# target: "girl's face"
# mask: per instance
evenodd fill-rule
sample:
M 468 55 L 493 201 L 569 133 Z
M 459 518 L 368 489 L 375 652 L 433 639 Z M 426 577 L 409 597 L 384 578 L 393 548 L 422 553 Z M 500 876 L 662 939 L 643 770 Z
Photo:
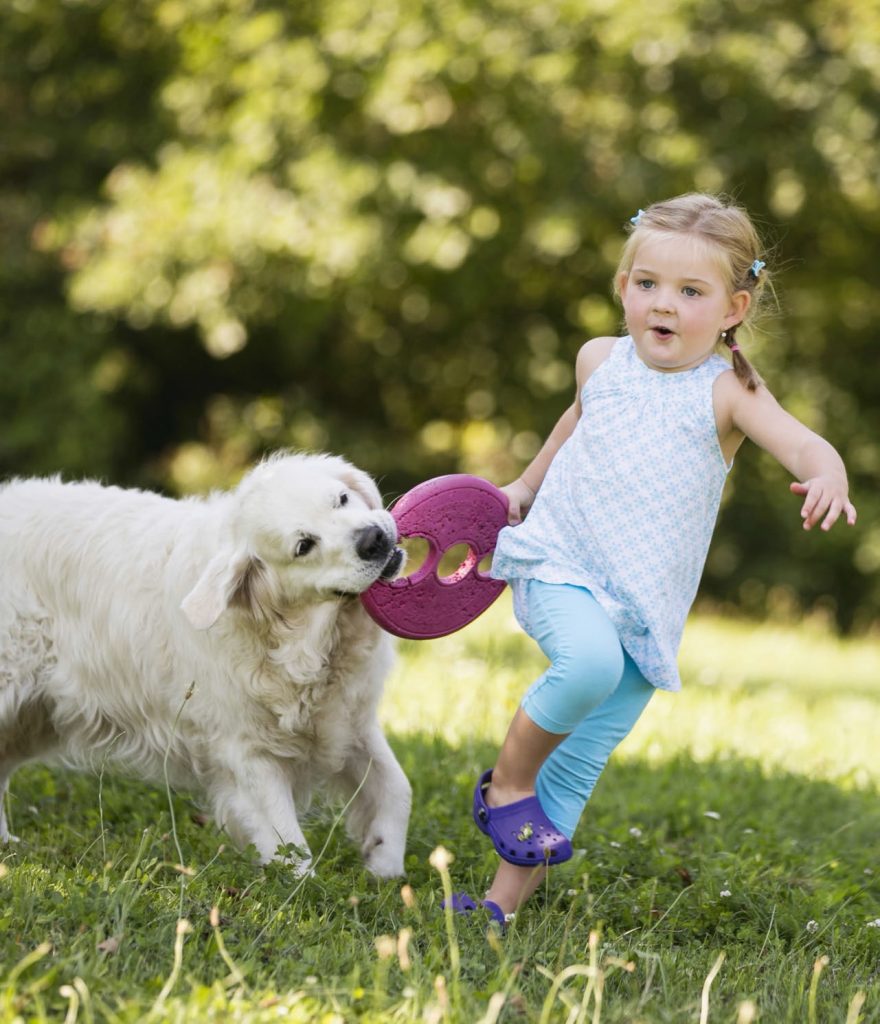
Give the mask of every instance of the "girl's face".
M 618 282 L 627 328 L 634 341 L 638 355 L 647 366 L 662 372 L 678 372 L 698 366 L 713 353 L 721 332 L 741 322 L 752 298 L 746 290 L 729 294 L 711 243 L 691 235 L 680 233 L 665 233 L 647 237 L 636 251 L 631 271 L 621 273 Z

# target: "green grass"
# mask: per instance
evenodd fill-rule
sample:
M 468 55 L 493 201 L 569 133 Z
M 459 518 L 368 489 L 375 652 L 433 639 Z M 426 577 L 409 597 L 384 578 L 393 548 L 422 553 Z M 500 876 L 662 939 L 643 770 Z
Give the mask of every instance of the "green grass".
M 0 1021 L 405 1021 L 770 1022 L 774 1024 L 880 1022 L 880 846 L 880 652 L 875 642 L 840 642 L 812 627 L 754 626 L 698 616 L 689 627 L 681 656 L 685 688 L 679 695 L 658 694 L 603 776 L 575 838 L 576 858 L 558 868 L 502 940 L 476 920 L 448 919 L 438 908 L 446 884 L 479 896 L 492 876 L 495 855 L 469 821 L 470 794 L 477 771 L 489 765 L 523 690 L 542 666 L 541 657 L 517 630 L 505 600 L 456 638 L 401 646 L 401 660 L 382 705 L 386 729 L 415 790 L 405 882 L 376 882 L 363 872 L 338 820 L 340 807 L 318 809 L 305 824 L 317 860 L 315 876 L 298 881 L 285 866 L 259 867 L 249 853 L 234 850 L 185 797 L 173 797 L 174 820 L 164 790 L 126 781 L 30 767 L 15 776 L 7 806 L 21 843 L 0 850 Z M 439 846 L 452 854 L 448 868 L 433 853 Z

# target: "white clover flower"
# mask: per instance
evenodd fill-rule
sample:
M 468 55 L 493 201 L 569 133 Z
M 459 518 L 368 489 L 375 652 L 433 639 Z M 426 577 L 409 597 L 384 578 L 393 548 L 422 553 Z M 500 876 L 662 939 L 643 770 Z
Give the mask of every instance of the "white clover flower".
M 872 928 L 880 928 L 880 917 L 870 922 L 868 922 L 867 927 Z
M 629 829 L 629 835 L 632 837 L 637 839 L 641 837 L 643 833 L 641 829 L 637 827 L 633 827 Z
M 722 816 L 718 812 L 710 810 L 704 812 L 702 816 L 715 820 L 720 820 Z
M 805 926 L 805 930 L 811 934 L 817 932 L 819 928 L 818 922 L 812 919 L 807 922 Z
M 609 845 L 614 848 L 617 849 L 621 848 L 621 844 L 619 842 L 615 841 L 611 841 L 610 840 Z
M 721 890 L 720 895 L 723 898 L 730 897 L 732 894 L 730 890 L 728 889 L 725 889 Z

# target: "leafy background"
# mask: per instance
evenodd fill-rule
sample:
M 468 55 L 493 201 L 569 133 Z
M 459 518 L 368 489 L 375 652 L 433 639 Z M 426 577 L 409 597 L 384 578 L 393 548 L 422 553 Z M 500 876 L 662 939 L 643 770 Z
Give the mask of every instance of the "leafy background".
M 869 627 L 880 611 L 880 529 L 876 264 L 880 206 L 878 143 L 880 8 L 860 0 L 433 0 L 137 0 L 7 0 L 0 11 L 0 472 L 85 474 L 180 494 L 230 482 L 264 450 L 285 444 L 338 450 L 378 475 L 389 499 L 430 474 L 466 469 L 504 483 L 526 462 L 571 396 L 573 357 L 584 338 L 620 328 L 609 284 L 628 216 L 655 199 L 696 188 L 731 193 L 751 211 L 765 235 L 776 295 L 748 343 L 755 362 L 785 406 L 840 447 L 850 470 L 861 525 L 820 537 L 802 533 L 783 470 L 753 449 L 739 455 L 704 581 L 703 598 L 755 614 L 814 614 L 845 629 Z

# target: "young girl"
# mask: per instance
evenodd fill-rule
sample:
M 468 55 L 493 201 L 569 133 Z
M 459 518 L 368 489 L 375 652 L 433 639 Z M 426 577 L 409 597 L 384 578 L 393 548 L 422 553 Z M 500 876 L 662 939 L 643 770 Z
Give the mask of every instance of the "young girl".
M 570 838 L 610 753 L 631 730 L 655 689 L 680 690 L 676 658 L 683 628 L 701 576 L 725 481 L 739 446 L 747 436 L 770 453 L 796 478 L 790 489 L 802 498 L 803 528 L 828 530 L 841 515 L 853 526 L 857 513 L 849 499 L 845 467 L 835 449 L 779 406 L 738 347 L 736 332 L 754 310 L 768 278 L 757 235 L 745 211 L 709 195 L 689 194 L 652 205 L 635 217 L 614 281 L 625 314 L 627 337 L 598 337 L 582 346 L 576 361 L 576 396 L 522 476 L 504 488 L 510 502 L 510 526 L 500 533 L 491 572 L 511 582 L 518 621 L 548 656 L 550 666 L 528 691 L 511 724 L 494 769 L 483 773 L 474 792 L 474 819 L 503 859 L 482 905 L 501 923 L 534 892 L 548 866 L 571 857 Z M 465 893 L 457 893 L 453 908 L 466 912 L 476 907 Z M 715 352 L 722 343 L 731 351 L 733 365 Z

